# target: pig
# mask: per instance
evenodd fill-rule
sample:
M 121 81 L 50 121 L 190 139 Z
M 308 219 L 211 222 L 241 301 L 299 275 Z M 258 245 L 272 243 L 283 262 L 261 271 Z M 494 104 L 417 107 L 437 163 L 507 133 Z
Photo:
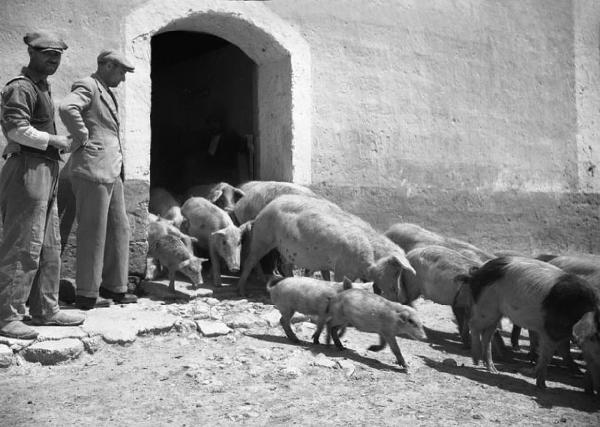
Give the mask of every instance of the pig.
M 169 290 L 172 292 L 176 291 L 174 285 L 176 272 L 179 271 L 188 277 L 192 282 L 194 289 L 203 283 L 202 274 L 202 262 L 207 260 L 197 257 L 190 253 L 180 238 L 167 233 L 155 240 L 149 248 L 152 255 L 158 259 L 162 266 L 167 267 L 169 274 Z
M 318 197 L 313 191 L 308 188 L 301 185 L 287 182 L 271 181 L 250 181 L 241 185 L 240 190 L 246 195 L 235 204 L 232 214 L 235 219 L 234 222 L 239 225 L 251 220 L 254 220 L 260 211 L 273 200 L 281 195 L 294 194 L 314 197 Z
M 447 247 L 456 251 L 469 258 L 483 263 L 495 257 L 493 255 L 467 242 L 457 239 L 446 237 L 426 229 L 418 225 L 410 223 L 396 223 L 389 228 L 384 234 L 407 252 L 416 247 L 434 245 Z
M 417 274 L 412 274 L 404 269 L 402 273 L 401 282 L 406 299 L 403 303 L 412 304 L 420 295 L 438 304 L 451 306 L 457 321 L 460 336 L 465 346 L 470 346 L 470 340 L 468 324 L 471 300 L 464 278 L 468 275 L 471 268 L 481 266 L 481 263 L 466 257 L 452 249 L 441 246 L 434 245 L 414 248 L 406 254 L 407 259 L 415 270 Z
M 536 256 L 536 259 L 544 261 L 556 266 L 569 273 L 576 274 L 588 281 L 599 293 L 600 291 L 600 256 L 592 254 L 579 254 L 561 255 L 543 254 Z M 572 369 L 577 370 L 574 362 L 570 354 L 569 342 L 565 346 L 561 346 L 560 351 L 567 366 Z M 530 333 L 530 341 L 531 343 L 529 355 L 530 358 L 535 358 L 537 349 L 535 333 Z M 511 341 L 514 348 L 518 348 L 518 340 L 521 331 L 521 327 L 515 326 L 511 336 Z
M 570 255 L 566 255 L 556 256 L 546 261 L 547 262 L 558 267 L 567 272 L 585 277 L 590 277 L 600 272 L 600 255 L 588 254 L 574 254 Z M 597 285 L 599 286 L 598 290 L 600 291 L 600 283 Z
M 183 222 L 183 218 L 180 205 L 176 198 L 167 190 L 161 187 L 155 187 L 150 190 L 150 198 L 148 208 L 149 212 L 157 215 L 163 218 L 173 221 L 173 225 L 179 228 Z
M 236 204 L 245 194 L 243 191 L 225 182 L 222 182 L 214 184 L 202 184 L 191 187 L 186 193 L 186 200 L 192 197 L 203 197 L 222 209 L 227 212 L 231 212 Z
M 277 249 L 286 260 L 302 268 L 313 270 L 334 270 L 334 281 L 341 282 L 344 276 L 352 280 L 373 281 L 375 286 L 389 299 L 399 300 L 401 290 L 399 283 L 402 269 L 414 270 L 406 258 L 404 251 L 390 240 L 376 231 L 367 223 L 361 219 L 344 211 L 338 206 L 323 199 L 297 195 L 284 195 L 273 200 L 261 211 L 254 221 L 249 253 L 243 267 L 238 286 L 241 294 L 245 294 L 245 284 L 251 270 L 262 257 L 273 249 Z
M 212 268 L 214 286 L 222 286 L 219 257 L 223 258 L 230 271 L 234 273 L 238 272 L 240 268 L 240 255 L 242 236 L 244 232 L 245 224 L 240 228 L 234 225 L 230 217 L 221 209 L 202 197 L 192 197 L 185 202 L 181 209 L 184 220 L 182 224 L 182 230 L 191 236 L 197 239 L 196 247 L 203 253 L 208 252 Z
M 238 225 L 255 219 L 259 212 L 270 202 L 281 195 L 292 194 L 302 195 L 312 197 L 320 197 L 307 187 L 294 183 L 275 181 L 250 181 L 241 185 L 240 188 L 245 194 L 244 198 L 240 199 L 231 213 L 234 223 Z M 292 275 L 293 265 L 283 262 L 280 255 L 274 250 L 264 257 L 261 261 L 262 270 L 270 274 L 278 266 L 281 273 L 288 277 Z M 321 271 L 322 277 L 326 280 L 330 280 L 330 275 L 329 271 Z M 245 246 L 242 250 L 246 253 L 248 250 Z M 245 255 L 242 259 L 246 259 Z
M 588 394 L 594 394 L 595 391 L 600 397 L 600 311 L 596 310 L 585 313 L 579 321 L 573 326 L 573 334 L 576 341 L 582 350 L 582 354 L 586 363 L 586 371 L 584 375 L 584 391 Z
M 480 268 L 471 273 L 468 280 L 474 302 L 472 308 L 470 321 L 472 353 L 473 361 L 477 365 L 482 358 L 489 372 L 497 372 L 492 360 L 491 349 L 491 337 L 501 316 L 506 316 L 517 324 L 538 334 L 539 338 L 539 354 L 535 370 L 537 387 L 544 389 L 547 372 L 547 366 L 559 344 L 570 339 L 573 327 L 586 312 L 598 310 L 599 299 L 592 286 L 579 276 L 567 273 L 557 267 L 542 261 L 523 257 L 500 257 L 487 262 Z
M 290 320 L 296 311 L 305 314 L 318 316 L 317 324 L 317 328 L 312 338 L 314 344 L 319 344 L 319 338 L 327 319 L 327 310 L 329 299 L 339 292 L 343 290 L 352 288 L 352 282 L 346 277 L 342 283 L 331 282 L 305 277 L 289 277 L 287 278 L 276 276 L 268 282 L 267 287 L 271 300 L 281 313 L 281 318 L 280 322 L 288 338 L 295 343 L 300 342 L 290 326 Z
M 147 238 L 149 248 L 153 248 L 155 242 L 160 238 L 167 235 L 175 236 L 181 240 L 190 254 L 193 254 L 193 245 L 198 240 L 185 234 L 173 225 L 173 221 L 162 218 L 153 214 L 148 215 L 149 222 Z M 150 249 L 149 249 L 146 270 L 146 279 L 154 279 L 160 268 L 160 263 Z
M 376 333 L 380 335 L 380 343 L 369 347 L 369 351 L 380 351 L 388 343 L 400 366 L 407 369 L 407 364 L 396 341 L 396 336 L 406 334 L 418 340 L 423 340 L 427 338 L 422 324 L 415 309 L 386 299 L 379 295 L 360 289 L 349 289 L 341 292 L 330 299 L 328 313 L 331 317 L 328 323 L 328 328 L 336 347 L 340 350 L 345 349 L 339 340 L 338 329 L 350 325 L 361 331 Z

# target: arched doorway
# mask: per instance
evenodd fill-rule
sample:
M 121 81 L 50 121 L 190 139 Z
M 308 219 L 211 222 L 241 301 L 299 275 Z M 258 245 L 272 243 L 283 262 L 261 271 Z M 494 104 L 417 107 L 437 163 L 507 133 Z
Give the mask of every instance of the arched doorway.
M 224 39 L 210 34 L 185 31 L 171 31 L 153 35 L 151 43 L 151 72 L 152 88 L 150 186 L 167 188 L 171 193 L 183 195 L 191 186 L 224 181 L 236 185 L 255 178 L 255 136 L 257 132 L 256 65 L 241 49 Z
M 205 47 L 209 50 L 210 39 L 232 50 L 238 49 L 254 63 L 253 79 L 254 91 L 252 118 L 252 137 L 255 148 L 253 178 L 280 180 L 311 184 L 311 109 L 310 52 L 307 44 L 295 30 L 263 4 L 256 2 L 212 2 L 176 0 L 167 3 L 156 0 L 148 2 L 126 18 L 126 49 L 134 61 L 136 69 L 125 83 L 124 125 L 126 144 L 124 148 L 127 159 L 129 179 L 148 180 L 150 172 L 150 141 L 157 136 L 153 133 L 155 126 L 150 119 L 155 101 L 152 96 L 154 89 L 154 66 L 152 41 L 171 33 L 203 34 Z

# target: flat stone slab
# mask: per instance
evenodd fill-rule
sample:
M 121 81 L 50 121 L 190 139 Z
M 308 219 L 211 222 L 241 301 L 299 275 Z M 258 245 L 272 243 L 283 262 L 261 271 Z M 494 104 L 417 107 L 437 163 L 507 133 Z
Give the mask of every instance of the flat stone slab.
M 5 368 L 11 366 L 14 362 L 14 354 L 12 349 L 8 346 L 4 344 L 0 344 L 0 368 Z
M 242 312 L 240 313 L 234 313 L 225 315 L 222 320 L 225 324 L 231 328 L 248 328 L 264 326 L 268 323 L 266 320 L 260 317 L 249 313 Z
M 80 327 L 74 326 L 34 326 L 35 329 L 39 334 L 36 341 L 59 340 L 69 338 L 73 338 L 80 339 L 89 335 Z
M 85 332 L 91 336 L 97 335 L 101 335 L 106 342 L 111 343 L 124 344 L 133 342 L 138 335 L 149 333 L 159 333 L 169 331 L 178 319 L 178 317 L 160 310 L 147 310 L 148 307 L 136 307 L 137 304 L 132 304 L 121 306 L 115 305 L 110 307 L 90 310 L 82 327 Z
M 68 360 L 77 358 L 84 351 L 84 344 L 78 339 L 70 338 L 56 341 L 47 341 L 37 342 L 26 348 L 20 352 L 24 359 L 30 362 L 38 362 L 44 365 L 53 365 Z
M 212 337 L 229 334 L 232 330 L 224 323 L 219 321 L 201 320 L 197 320 L 196 322 L 198 329 L 204 336 L 208 337 Z
M 15 351 L 20 351 L 21 349 L 26 347 L 32 344 L 35 340 L 26 340 L 10 338 L 2 336 L 0 336 L 0 344 L 3 344 L 9 347 Z
M 280 324 L 281 314 L 278 309 L 273 309 L 260 315 L 261 318 L 267 322 L 269 326 L 274 327 Z
M 165 300 L 171 299 L 186 300 L 191 300 L 203 297 L 208 297 L 213 295 L 213 289 L 201 287 L 197 289 L 193 289 L 193 285 L 191 283 L 182 281 L 175 281 L 175 292 L 171 292 L 169 288 L 169 280 L 147 280 L 141 282 L 141 287 L 143 292 L 148 295 L 155 298 Z

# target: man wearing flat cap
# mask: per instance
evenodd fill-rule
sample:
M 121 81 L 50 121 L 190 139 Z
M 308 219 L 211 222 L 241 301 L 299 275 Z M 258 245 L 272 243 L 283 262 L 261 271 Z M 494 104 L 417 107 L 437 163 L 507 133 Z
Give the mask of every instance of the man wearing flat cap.
M 55 34 L 43 31 L 26 34 L 24 41 L 28 46 L 29 64 L 21 70 L 21 74 L 8 82 L 1 92 L 0 124 L 8 143 L 2 155 L 7 160 L 0 173 L 0 217 L 3 233 L 0 243 L 0 335 L 25 339 L 34 339 L 38 334 L 36 330 L 23 322 L 26 299 L 30 299 L 30 314 L 35 325 L 51 325 L 70 326 L 82 324 L 85 318 L 81 313 L 67 313 L 59 309 L 58 298 L 60 271 L 60 238 L 56 196 L 61 152 L 69 149 L 71 142 L 68 137 L 57 135 L 54 119 L 54 106 L 47 77 L 55 73 L 61 61 L 61 56 L 67 45 Z
M 129 257 L 129 238 L 130 230 L 125 206 L 123 182 L 124 178 L 123 157 L 119 129 L 118 102 L 111 89 L 118 86 L 125 78 L 126 72 L 132 72 L 135 68 L 120 52 L 105 49 L 97 58 L 97 71 L 89 77 L 76 81 L 72 86 L 70 94 L 63 99 L 59 109 L 61 119 L 73 137 L 73 146 L 71 158 L 71 181 L 76 201 L 76 217 L 78 225 L 76 235 L 77 244 L 76 261 L 76 306 L 82 310 L 107 306 L 113 301 L 120 304 L 137 302 L 137 297 L 127 292 Z

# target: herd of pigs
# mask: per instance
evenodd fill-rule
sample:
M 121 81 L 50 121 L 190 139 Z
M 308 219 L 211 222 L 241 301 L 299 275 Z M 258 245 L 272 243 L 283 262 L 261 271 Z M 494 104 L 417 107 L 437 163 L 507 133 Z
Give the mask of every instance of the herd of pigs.
M 544 389 L 548 364 L 557 351 L 568 366 L 576 367 L 570 353 L 571 340 L 579 346 L 586 365 L 584 388 L 586 393 L 600 392 L 600 255 L 587 254 L 530 256 L 507 251 L 492 254 L 464 241 L 443 236 L 411 223 L 396 223 L 382 234 L 365 221 L 301 185 L 274 181 L 251 181 L 236 187 L 224 183 L 194 186 L 180 199 L 161 188 L 153 188 L 150 193 L 149 258 L 148 274 L 151 279 L 164 267 L 169 273 L 170 287 L 173 291 L 176 271 L 185 274 L 196 287 L 202 283 L 202 264 L 209 259 L 214 286 L 221 286 L 221 264 L 223 260 L 230 272 L 240 272 L 238 292 L 245 296 L 247 282 L 251 274 L 264 283 L 273 303 L 281 313 L 281 324 L 289 340 L 299 342 L 289 323 L 295 312 L 315 316 L 318 322 L 312 341 L 317 344 L 323 328 L 339 349 L 344 349 L 339 338 L 347 326 L 380 335 L 380 343 L 368 349 L 376 352 L 389 344 L 400 366 L 407 367 L 395 337 L 404 334 L 424 341 L 426 335 L 417 311 L 411 305 L 420 296 L 453 309 L 462 343 L 470 347 L 475 365 L 482 359 L 489 372 L 497 372 L 492 359 L 492 348 L 501 350 L 504 344 L 498 332 L 501 318 L 508 317 L 514 325 L 511 340 L 514 349 L 518 347 L 521 328 L 529 329 L 530 356 L 537 357 L 535 372 L 537 386 Z M 305 270 L 305 276 L 293 276 L 293 268 Z M 310 273 L 319 272 L 324 280 L 317 279 Z M 329 281 L 332 270 L 334 282 Z

